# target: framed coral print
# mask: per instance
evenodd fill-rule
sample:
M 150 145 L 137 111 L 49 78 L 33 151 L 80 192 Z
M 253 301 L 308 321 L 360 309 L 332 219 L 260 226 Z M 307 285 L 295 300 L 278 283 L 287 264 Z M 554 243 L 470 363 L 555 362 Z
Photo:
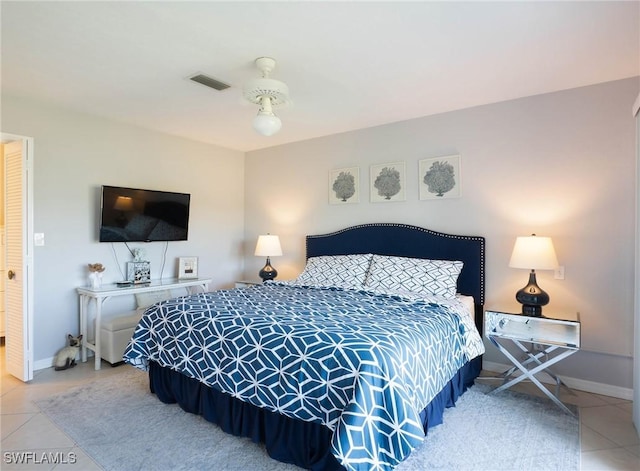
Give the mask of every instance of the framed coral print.
M 352 167 L 333 170 L 329 172 L 329 204 L 340 204 L 359 203 L 360 184 L 359 183 L 359 167 Z
M 149 283 L 150 281 L 150 262 L 146 261 L 134 261 L 132 262 L 127 262 L 127 280 L 133 282 L 134 284 Z
M 384 164 L 372 165 L 370 169 L 370 196 L 371 202 L 381 202 L 404 201 L 406 197 L 405 194 L 405 162 L 394 162 Z
M 419 160 L 419 192 L 420 200 L 439 199 L 457 198 L 461 196 L 461 186 L 460 155 L 451 155 L 442 157 Z
M 198 257 L 180 257 L 178 265 L 178 278 L 181 279 L 198 278 Z

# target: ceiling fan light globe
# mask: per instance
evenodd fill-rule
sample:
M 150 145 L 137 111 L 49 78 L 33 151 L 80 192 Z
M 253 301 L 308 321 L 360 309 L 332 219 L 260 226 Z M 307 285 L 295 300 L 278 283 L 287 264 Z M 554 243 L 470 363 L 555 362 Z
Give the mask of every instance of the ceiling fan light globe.
M 281 129 L 282 125 L 281 119 L 273 114 L 262 113 L 258 113 L 258 115 L 254 118 L 253 123 L 253 127 L 255 131 L 264 136 L 271 136 L 277 133 Z

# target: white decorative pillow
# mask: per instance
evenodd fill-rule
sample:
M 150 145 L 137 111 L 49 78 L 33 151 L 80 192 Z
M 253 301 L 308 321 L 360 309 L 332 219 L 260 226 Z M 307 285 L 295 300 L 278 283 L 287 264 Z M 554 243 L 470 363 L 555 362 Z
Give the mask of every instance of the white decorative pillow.
M 457 280 L 464 263 L 460 261 L 434 260 L 389 256 L 374 255 L 371 262 L 371 268 L 367 277 L 365 287 L 374 291 L 409 291 L 422 294 L 434 295 L 452 298 L 456 295 Z
M 172 298 L 172 292 L 169 290 L 162 290 L 158 291 L 137 293 L 135 295 L 138 310 L 139 309 L 145 309 L 150 306 L 158 302 L 166 300 Z
M 304 270 L 295 281 L 296 284 L 301 284 L 313 286 L 332 286 L 350 289 L 363 289 L 371 261 L 372 254 L 353 254 L 351 255 L 319 256 L 309 258 Z

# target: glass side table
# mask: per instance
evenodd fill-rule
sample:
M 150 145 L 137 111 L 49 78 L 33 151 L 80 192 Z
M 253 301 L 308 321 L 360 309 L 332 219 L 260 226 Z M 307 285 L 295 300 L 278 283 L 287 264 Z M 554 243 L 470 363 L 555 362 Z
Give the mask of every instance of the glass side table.
M 565 320 L 542 317 L 531 317 L 520 314 L 507 313 L 494 311 L 485 311 L 484 323 L 485 327 L 485 335 L 511 362 L 514 366 L 500 375 L 503 380 L 503 384 L 489 393 L 495 393 L 511 387 L 526 379 L 530 380 L 555 403 L 563 410 L 569 414 L 574 415 L 559 399 L 560 386 L 570 389 L 549 369 L 552 365 L 579 351 L 580 347 L 580 320 Z M 547 374 L 556 382 L 555 394 L 548 390 L 534 375 L 542 372 Z M 504 345 L 511 342 L 525 354 L 523 359 L 516 358 Z M 517 370 L 523 374 L 514 377 Z

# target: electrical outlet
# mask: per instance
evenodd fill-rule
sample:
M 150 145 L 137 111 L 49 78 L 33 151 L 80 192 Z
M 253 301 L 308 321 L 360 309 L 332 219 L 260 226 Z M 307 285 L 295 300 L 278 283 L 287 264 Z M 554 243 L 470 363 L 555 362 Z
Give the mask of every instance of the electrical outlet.
M 555 270 L 554 274 L 554 278 L 556 279 L 563 280 L 565 279 L 565 267 L 563 266 L 558 266 Z

